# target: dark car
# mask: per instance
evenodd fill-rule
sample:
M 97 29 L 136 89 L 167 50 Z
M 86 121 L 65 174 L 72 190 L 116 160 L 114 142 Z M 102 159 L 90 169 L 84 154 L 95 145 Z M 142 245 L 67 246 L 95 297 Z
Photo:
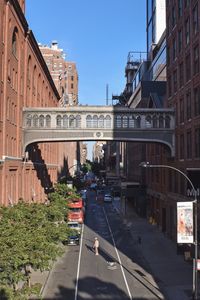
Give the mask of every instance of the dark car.
M 80 235 L 79 233 L 74 231 L 74 232 L 70 234 L 66 240 L 64 241 L 63 242 L 64 245 L 79 245 L 80 239 Z

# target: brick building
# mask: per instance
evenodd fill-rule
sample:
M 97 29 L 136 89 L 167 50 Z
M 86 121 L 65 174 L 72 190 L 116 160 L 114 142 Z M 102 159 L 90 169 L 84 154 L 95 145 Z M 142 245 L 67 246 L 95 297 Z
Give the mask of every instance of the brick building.
M 0 107 L 0 205 L 12 205 L 18 202 L 19 197 L 29 201 L 44 201 L 46 197 L 46 193 L 50 190 L 54 182 L 56 181 L 60 171 L 64 168 L 67 158 L 67 153 L 64 154 L 62 144 L 56 143 L 33 144 L 28 146 L 26 154 L 22 152 L 22 113 L 23 107 L 55 107 L 59 105 L 60 97 L 33 34 L 29 28 L 24 15 L 25 1 L 9 0 L 0 2 Z M 62 153 L 62 160 L 58 155 Z

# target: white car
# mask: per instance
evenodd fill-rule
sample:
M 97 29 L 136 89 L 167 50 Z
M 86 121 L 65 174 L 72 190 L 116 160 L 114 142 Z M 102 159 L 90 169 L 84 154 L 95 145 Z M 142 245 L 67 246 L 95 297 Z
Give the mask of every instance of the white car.
M 104 197 L 104 202 L 112 202 L 112 196 L 109 194 L 105 194 Z
M 71 221 L 67 223 L 67 226 L 71 229 L 77 230 L 80 235 L 81 231 L 81 224 L 75 221 Z

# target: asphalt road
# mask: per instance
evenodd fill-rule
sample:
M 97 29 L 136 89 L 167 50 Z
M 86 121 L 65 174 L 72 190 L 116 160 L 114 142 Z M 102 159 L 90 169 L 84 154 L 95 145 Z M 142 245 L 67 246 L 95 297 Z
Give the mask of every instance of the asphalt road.
M 135 243 L 131 237 L 128 228 L 116 212 L 112 204 L 108 203 L 97 203 L 95 196 L 95 192 L 88 192 L 88 203 L 85 223 L 83 227 L 83 231 L 80 246 L 68 246 L 65 254 L 56 264 L 49 278 L 43 294 L 43 299 L 48 300 L 52 299 L 57 300 L 87 300 L 92 299 L 99 300 L 103 299 L 126 300 L 132 299 L 141 300 L 152 300 L 165 299 L 159 290 L 151 275 L 147 265 L 140 253 L 133 249 L 133 243 Z M 98 237 L 100 244 L 99 256 L 95 256 L 92 247 L 94 241 L 94 237 Z

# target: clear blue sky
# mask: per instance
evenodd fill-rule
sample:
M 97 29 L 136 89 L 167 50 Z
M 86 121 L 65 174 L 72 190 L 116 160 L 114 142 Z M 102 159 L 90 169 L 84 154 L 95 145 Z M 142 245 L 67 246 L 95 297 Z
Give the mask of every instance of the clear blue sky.
M 91 105 L 93 104 L 106 105 L 106 84 L 109 84 L 109 97 L 111 100 L 113 94 L 119 94 L 124 90 L 125 82 L 124 71 L 129 51 L 146 51 L 146 0 L 60 0 L 56 1 L 48 0 L 26 0 L 26 17 L 30 28 L 33 32 L 36 39 L 39 43 L 50 45 L 52 40 L 57 40 L 60 48 L 62 48 L 66 54 L 66 60 L 72 61 L 76 62 L 79 76 L 79 103 Z
M 51 0 L 26 0 L 26 17 L 30 28 L 33 32 L 38 43 L 50 45 L 52 40 L 57 40 L 59 47 L 63 49 L 66 54 L 66 60 L 76 62 L 79 76 L 79 103 L 91 105 L 106 105 L 106 86 L 108 83 L 108 95 L 111 100 L 113 94 L 120 94 L 123 90 L 125 86 L 125 79 L 124 75 L 128 52 L 131 51 L 146 51 L 146 0 L 59 0 L 55 1 Z M 88 159 L 92 160 L 92 149 L 93 143 L 88 142 Z M 112 104 L 110 100 L 109 104 Z

